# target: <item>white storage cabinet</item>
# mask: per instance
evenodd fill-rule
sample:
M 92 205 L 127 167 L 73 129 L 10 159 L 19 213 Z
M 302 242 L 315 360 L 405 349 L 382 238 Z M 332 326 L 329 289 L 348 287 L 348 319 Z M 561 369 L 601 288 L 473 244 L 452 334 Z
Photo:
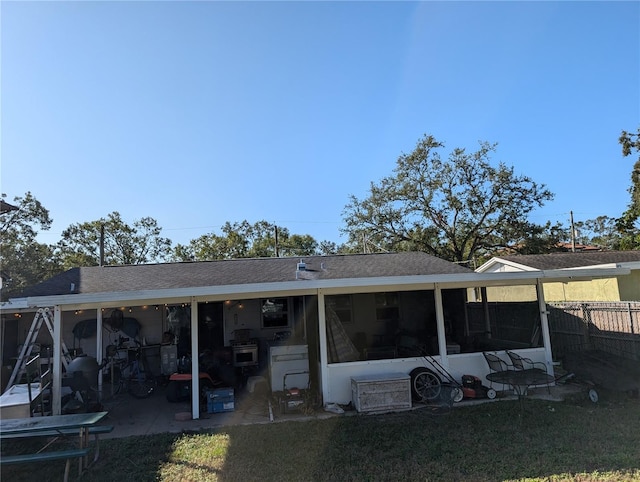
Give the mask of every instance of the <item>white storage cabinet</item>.
M 270 346 L 269 359 L 269 365 L 271 385 L 271 390 L 274 392 L 284 390 L 285 375 L 287 376 L 286 383 L 286 389 L 294 388 L 307 389 L 309 384 L 309 370 L 308 349 L 308 345 L 287 345 L 275 344 Z

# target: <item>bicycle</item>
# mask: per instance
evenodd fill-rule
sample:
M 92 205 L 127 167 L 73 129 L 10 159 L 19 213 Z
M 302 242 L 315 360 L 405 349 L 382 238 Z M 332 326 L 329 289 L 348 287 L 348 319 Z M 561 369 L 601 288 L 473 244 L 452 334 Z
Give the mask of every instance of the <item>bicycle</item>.
M 150 397 L 154 391 L 156 386 L 156 381 L 150 369 L 140 343 L 135 339 L 136 348 L 127 348 L 127 359 L 117 358 L 118 350 L 124 349 L 122 344 L 129 339 L 120 337 L 117 346 L 111 345 L 107 346 L 107 357 L 103 365 L 103 369 L 107 368 L 111 386 L 111 395 L 114 396 L 119 394 L 123 389 L 135 398 L 142 399 Z

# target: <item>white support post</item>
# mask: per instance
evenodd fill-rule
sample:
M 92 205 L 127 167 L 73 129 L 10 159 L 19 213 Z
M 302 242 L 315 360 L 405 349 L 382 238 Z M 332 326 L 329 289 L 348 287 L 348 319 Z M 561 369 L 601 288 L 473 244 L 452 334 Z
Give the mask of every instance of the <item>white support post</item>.
M 540 315 L 541 327 L 544 349 L 545 347 L 545 362 L 547 366 L 547 372 L 553 375 L 553 369 L 551 343 L 547 312 L 547 308 L 544 293 L 544 286 L 540 279 L 538 279 L 536 285 L 536 289 Z
M 52 415 L 60 415 L 62 410 L 61 401 L 62 371 L 62 314 L 60 305 L 56 305 L 54 308 L 54 318 L 52 338 L 53 338 L 53 350 L 52 379 L 51 395 Z
M 99 366 L 101 366 L 103 359 L 103 315 L 102 310 L 99 306 L 96 310 L 96 359 Z M 98 375 L 98 392 L 99 400 L 102 400 L 103 376 L 102 370 L 99 370 Z
M 317 293 L 318 299 L 318 319 L 320 371 L 322 380 L 322 391 L 323 401 L 326 403 L 331 401 L 331 395 L 329 391 L 330 384 L 329 383 L 327 347 L 326 324 L 325 296 L 320 288 Z
M 485 336 L 488 338 L 492 338 L 492 333 L 491 322 L 488 304 L 487 291 L 487 287 L 481 287 L 481 292 L 483 311 L 484 315 L 485 327 Z
M 468 308 L 469 304 L 468 295 L 468 289 L 464 289 L 463 291 L 464 305 L 464 332 L 463 334 L 466 340 L 468 338 L 470 334 L 469 323 L 469 317 Z M 475 288 L 471 291 L 475 292 Z
M 436 320 L 438 340 L 438 344 L 441 362 L 440 362 L 446 369 L 449 365 L 447 354 L 446 332 L 444 320 L 444 313 L 442 299 L 442 292 L 437 282 L 434 286 L 434 291 L 436 314 Z
M 200 410 L 199 363 L 198 348 L 199 344 L 198 331 L 198 304 L 195 298 L 191 298 L 191 363 L 192 377 L 192 419 L 199 419 Z

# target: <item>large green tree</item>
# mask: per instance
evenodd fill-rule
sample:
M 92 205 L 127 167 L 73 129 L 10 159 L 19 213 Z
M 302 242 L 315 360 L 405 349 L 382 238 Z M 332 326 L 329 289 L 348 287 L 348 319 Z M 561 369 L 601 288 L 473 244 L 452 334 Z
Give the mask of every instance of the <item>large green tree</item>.
M 156 220 L 150 217 L 145 217 L 135 221 L 130 225 L 123 221 L 118 212 L 112 212 L 106 217 L 95 221 L 73 224 L 63 231 L 61 239 L 57 245 L 57 251 L 66 269 L 79 266 L 94 266 L 100 264 L 101 250 L 101 238 L 104 248 L 104 264 L 111 265 L 134 264 L 141 264 L 165 261 L 171 254 L 171 240 L 161 236 L 161 229 L 158 225 Z
M 221 228 L 222 234 L 207 234 L 190 241 L 188 245 L 177 244 L 174 251 L 174 259 L 178 261 L 196 261 L 256 257 L 293 256 L 306 256 L 318 254 L 319 245 L 315 239 L 309 235 L 290 234 L 289 230 L 263 220 L 252 224 L 246 221 L 232 223 L 228 222 Z M 323 249 L 329 246 L 323 243 Z
M 637 154 L 638 158 L 632 167 L 631 178 L 631 185 L 629 191 L 631 199 L 627 209 L 616 222 L 617 228 L 621 235 L 620 249 L 640 249 L 640 126 L 636 133 L 622 131 L 619 141 L 622 147 L 622 152 L 625 157 Z
M 469 152 L 461 148 L 454 148 L 445 159 L 439 154 L 445 145 L 428 134 L 420 139 L 412 153 L 399 155 L 393 174 L 370 186 L 369 196 L 361 200 L 352 195 L 343 213 L 350 244 L 355 251 L 372 247 L 376 250 L 420 250 L 451 261 L 464 262 L 484 258 L 502 249 L 509 248 L 518 252 L 544 252 L 557 243 L 558 235 L 549 224 L 542 226 L 528 222 L 527 217 L 536 208 L 553 198 L 553 194 L 542 184 L 537 183 L 527 176 L 516 174 L 513 168 L 502 163 L 492 164 L 491 157 L 497 145 L 481 142 L 478 151 Z
M 616 226 L 616 219 L 606 216 L 598 216 L 598 218 L 575 222 L 574 226 L 576 243 L 579 244 L 594 246 L 606 250 L 614 250 L 619 248 L 621 239 Z M 570 231 L 567 231 L 566 241 L 570 241 Z
M 0 215 L 0 265 L 3 279 L 2 288 L 2 299 L 26 287 L 42 281 L 58 273 L 63 269 L 54 254 L 52 246 L 36 241 L 40 230 L 46 231 L 50 229 L 52 220 L 47 209 L 28 191 L 23 197 L 18 196 L 14 198 L 12 204 L 16 209 L 8 210 Z M 3 193 L 1 198 L 5 199 L 7 195 Z

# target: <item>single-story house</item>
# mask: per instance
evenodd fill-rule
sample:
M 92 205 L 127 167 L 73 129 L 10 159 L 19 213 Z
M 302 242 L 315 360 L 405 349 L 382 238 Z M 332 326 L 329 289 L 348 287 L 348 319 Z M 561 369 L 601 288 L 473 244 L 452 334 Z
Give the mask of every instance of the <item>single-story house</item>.
M 630 275 L 613 276 L 609 278 L 583 279 L 578 276 L 569 276 L 565 281 L 553 283 L 545 283 L 544 290 L 545 300 L 551 302 L 580 301 L 640 301 L 640 250 L 633 251 L 598 251 L 568 252 L 532 255 L 514 255 L 494 257 L 475 270 L 479 273 L 518 272 L 526 272 L 552 270 L 564 270 L 568 272 L 578 269 L 590 269 L 616 267 L 622 267 L 630 270 Z M 497 290 L 493 290 L 494 299 L 507 300 L 515 295 L 513 291 L 503 290 L 501 295 Z
M 546 364 L 552 372 L 551 348 L 543 289 L 544 284 L 569 281 L 573 278 L 610 278 L 627 274 L 631 270 L 614 265 L 568 271 L 564 269 L 478 272 L 420 252 L 223 260 L 217 261 L 74 268 L 30 288 L 2 304 L 2 365 L 15 359 L 38 310 L 46 310 L 52 317 L 52 334 L 42 329 L 38 341 L 52 344 L 53 388 L 53 413 L 60 413 L 64 347 L 95 356 L 99 363 L 105 355 L 105 347 L 124 334 L 109 325 L 115 314 L 135 322 L 135 330 L 128 332 L 160 357 L 156 369 L 166 371 L 165 348 L 179 358 L 208 351 L 232 364 L 238 385 L 247 382 L 250 377 L 263 377 L 274 391 L 282 390 L 284 384 L 308 385 L 323 404 L 351 402 L 351 378 L 364 375 L 408 374 L 417 367 L 428 367 L 427 354 L 458 380 L 464 373 L 484 379 L 489 370 L 482 351 L 516 349 L 527 357 Z M 486 290 L 493 287 L 522 289 L 523 297 L 505 302 L 491 299 Z M 193 357 L 192 417 L 198 418 L 198 357 Z M 283 380 L 291 370 L 305 372 L 295 382 Z M 87 320 L 95 320 L 95 330 L 83 331 Z

